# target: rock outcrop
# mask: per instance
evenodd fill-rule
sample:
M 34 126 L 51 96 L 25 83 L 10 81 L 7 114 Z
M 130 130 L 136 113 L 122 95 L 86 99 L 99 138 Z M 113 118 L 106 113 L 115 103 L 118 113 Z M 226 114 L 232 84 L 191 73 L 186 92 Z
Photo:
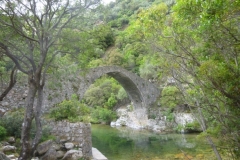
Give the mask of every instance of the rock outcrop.
M 196 121 L 196 119 L 192 113 L 187 113 L 183 111 L 179 112 L 176 112 L 172 113 L 174 117 L 172 121 L 170 123 L 167 119 L 167 117 L 162 114 L 161 115 L 161 111 L 154 111 L 157 112 L 157 113 L 154 118 L 150 118 L 145 121 L 145 123 L 139 123 L 138 119 L 135 115 L 133 109 L 130 104 L 126 107 L 122 107 L 116 110 L 119 118 L 114 122 L 111 122 L 110 126 L 115 127 L 126 126 L 130 128 L 139 129 L 145 129 L 150 130 L 156 132 L 173 132 L 175 127 L 176 129 L 178 125 L 179 126 L 183 126 L 183 128 L 188 124 L 197 122 Z M 189 131 L 187 130 L 182 129 L 181 131 L 182 133 L 187 132 Z M 196 131 L 201 131 L 201 129 L 196 127 Z M 144 115 L 147 116 L 149 115 Z

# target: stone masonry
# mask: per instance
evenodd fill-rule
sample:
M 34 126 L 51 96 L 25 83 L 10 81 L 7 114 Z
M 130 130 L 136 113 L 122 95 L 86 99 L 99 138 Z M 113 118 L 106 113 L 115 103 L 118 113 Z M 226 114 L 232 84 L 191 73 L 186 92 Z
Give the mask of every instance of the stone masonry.
M 127 93 L 134 107 L 134 113 L 139 120 L 143 120 L 143 124 L 147 119 L 147 107 L 152 104 L 156 101 L 160 94 L 159 90 L 155 84 L 143 79 L 137 75 L 122 68 L 118 66 L 105 66 L 103 67 L 93 68 L 86 71 L 78 71 L 74 73 L 70 73 L 67 75 L 63 75 L 54 81 L 54 84 L 59 84 L 54 87 L 50 87 L 49 80 L 44 89 L 43 112 L 47 111 L 56 104 L 61 102 L 66 99 L 70 99 L 72 94 L 77 94 L 81 100 L 91 84 L 93 84 L 95 80 L 106 74 L 116 79 L 123 87 Z M 14 87 L 7 97 L 4 98 L 4 101 L 0 102 L 0 117 L 2 112 L 11 108 L 15 108 L 24 107 L 25 101 L 27 94 L 27 86 L 26 84 L 23 86 L 19 84 Z M 18 86 L 22 86 L 20 90 Z M 17 101 L 12 100 L 18 98 Z
M 76 123 L 71 123 L 67 121 L 59 121 L 55 122 L 53 121 L 48 124 L 52 127 L 52 134 L 56 136 L 57 137 L 57 141 L 64 142 L 71 142 L 77 147 L 83 148 L 82 149 L 83 155 L 86 157 L 92 157 L 92 149 L 91 130 L 91 124 L 89 123 L 84 123 L 80 122 Z

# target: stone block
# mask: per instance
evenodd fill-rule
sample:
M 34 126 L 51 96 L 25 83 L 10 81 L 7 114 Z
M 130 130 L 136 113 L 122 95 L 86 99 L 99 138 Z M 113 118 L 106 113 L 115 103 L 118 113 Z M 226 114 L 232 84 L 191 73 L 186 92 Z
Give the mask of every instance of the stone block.
M 53 149 L 52 148 L 50 149 L 45 153 L 47 154 L 43 154 L 45 155 L 41 157 L 41 160 L 57 160 L 57 152 Z
M 83 157 L 82 151 L 76 150 L 70 150 L 67 152 L 66 153 L 62 159 L 63 160 L 77 160 Z
M 53 140 L 49 140 L 44 142 L 43 142 L 38 145 L 36 150 L 37 152 L 37 154 L 41 155 L 47 152 L 50 148 L 51 147 L 53 142 L 51 141 Z
M 69 150 L 74 148 L 74 144 L 72 143 L 68 143 L 70 142 L 64 144 L 66 149 Z

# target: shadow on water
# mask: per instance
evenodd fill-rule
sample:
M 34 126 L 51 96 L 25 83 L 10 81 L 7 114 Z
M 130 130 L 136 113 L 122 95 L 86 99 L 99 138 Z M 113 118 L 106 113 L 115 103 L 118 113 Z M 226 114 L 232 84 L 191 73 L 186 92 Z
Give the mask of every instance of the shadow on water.
M 197 138 L 197 134 L 158 134 L 143 130 L 142 131 L 130 129 L 125 127 L 117 128 L 113 128 L 109 126 L 105 125 L 92 125 L 92 140 L 93 146 L 99 150 L 110 160 L 160 160 L 183 159 L 194 159 L 199 160 L 204 159 L 208 159 L 212 156 L 212 152 L 210 147 L 206 143 L 204 139 Z

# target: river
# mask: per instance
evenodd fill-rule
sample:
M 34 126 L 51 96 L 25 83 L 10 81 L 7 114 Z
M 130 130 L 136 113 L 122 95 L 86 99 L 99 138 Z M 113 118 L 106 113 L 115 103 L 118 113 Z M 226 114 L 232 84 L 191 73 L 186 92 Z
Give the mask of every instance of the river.
M 105 125 L 92 125 L 92 145 L 105 155 L 109 160 L 169 160 L 173 159 L 198 160 L 202 160 L 215 159 L 211 149 L 207 144 L 204 138 L 199 138 L 198 134 L 159 134 L 143 130 L 142 131 L 130 129 L 125 127 L 117 128 L 113 128 L 109 126 Z

